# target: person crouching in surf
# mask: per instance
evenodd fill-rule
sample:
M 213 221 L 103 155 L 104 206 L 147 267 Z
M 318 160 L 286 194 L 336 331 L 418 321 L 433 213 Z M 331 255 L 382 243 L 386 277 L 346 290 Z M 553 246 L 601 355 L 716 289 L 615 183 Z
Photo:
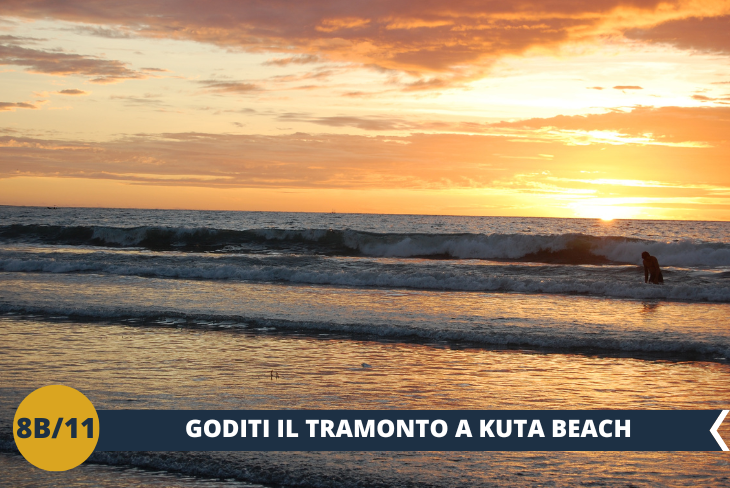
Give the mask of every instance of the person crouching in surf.
M 645 278 L 645 283 L 659 284 L 663 284 L 663 278 L 662 273 L 659 267 L 658 261 L 656 257 L 652 256 L 646 251 L 642 253 Z

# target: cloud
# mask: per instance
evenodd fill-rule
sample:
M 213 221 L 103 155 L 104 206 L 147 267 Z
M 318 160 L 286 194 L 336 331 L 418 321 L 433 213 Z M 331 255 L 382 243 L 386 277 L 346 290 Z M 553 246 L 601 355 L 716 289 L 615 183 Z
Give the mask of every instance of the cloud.
M 663 198 L 673 196 L 707 198 L 719 188 L 730 189 L 730 175 L 718 171 L 730 156 L 728 146 L 702 149 L 627 145 L 600 147 L 595 146 L 567 145 L 560 141 L 544 140 L 538 144 L 518 138 L 486 135 L 442 134 L 413 134 L 405 136 L 365 136 L 334 134 L 299 133 L 277 136 L 198 133 L 188 132 L 132 135 L 106 142 L 42 139 L 11 133 L 0 137 L 0 179 L 19 176 L 115 180 L 141 185 L 228 188 L 347 189 L 434 190 L 467 189 L 523 195 L 548 195 L 555 206 L 554 197 L 573 199 L 580 196 Z M 593 174 L 588 180 L 579 170 L 590 169 Z M 730 208 L 726 197 L 722 207 Z
M 19 102 L 15 103 L 11 102 L 0 102 L 0 112 L 5 111 L 14 111 L 19 108 L 26 109 L 32 109 L 34 110 L 40 108 L 35 105 L 29 103 L 23 102 Z
M 653 141 L 668 143 L 701 142 L 711 145 L 726 145 L 730 140 L 730 107 L 663 107 L 657 108 L 640 106 L 628 111 L 613 111 L 603 114 L 567 116 L 559 116 L 548 118 L 535 118 L 512 122 L 502 122 L 492 125 L 492 127 L 542 131 L 547 132 L 551 130 L 568 131 L 620 133 L 630 137 L 640 138 L 649 135 Z
M 32 44 L 47 40 L 45 39 L 28 37 L 8 35 L 0 35 L 0 43 L 17 44 Z
M 55 92 L 58 94 L 73 96 L 77 96 L 86 95 L 90 93 L 88 92 L 77 89 L 66 89 Z
M 126 31 L 102 27 L 88 26 L 79 26 L 74 29 L 74 31 L 80 34 L 113 39 L 126 39 L 134 37 L 133 35 Z
M 250 108 L 242 108 L 238 109 L 227 109 L 222 111 L 228 113 L 232 113 L 251 114 L 258 113 L 258 111 L 254 109 Z
M 639 106 L 629 111 L 612 110 L 608 113 L 571 116 L 559 116 L 548 118 L 535 118 L 509 122 L 487 123 L 468 121 L 394 117 L 379 115 L 353 115 L 319 116 L 308 113 L 286 113 L 277 115 L 280 120 L 303 122 L 332 127 L 350 127 L 373 132 L 383 131 L 407 133 L 461 133 L 512 138 L 520 138 L 526 142 L 555 142 L 572 145 L 606 144 L 619 145 L 663 145 L 673 147 L 704 147 L 727 144 L 728 139 L 726 134 L 730 132 L 730 108 L 716 107 L 668 107 L 656 108 Z
M 502 135 L 412 133 L 404 136 L 307 133 L 280 135 L 185 133 L 136 134 L 109 141 L 97 142 L 46 138 L 0 129 L 0 179 L 12 178 L 4 184 L 14 185 L 16 176 L 33 185 L 37 177 L 51 178 L 52 185 L 65 188 L 64 178 L 87 179 L 89 188 L 99 179 L 169 189 L 189 187 L 220 189 L 260 189 L 258 195 L 277 195 L 267 190 L 307 191 L 336 190 L 338 200 L 368 190 L 387 190 L 397 194 L 394 205 L 410 190 L 430 191 L 450 200 L 463 191 L 478 192 L 479 201 L 505 202 L 507 197 L 515 204 L 539 206 L 559 210 L 598 201 L 606 205 L 621 205 L 628 201 L 643 202 L 640 206 L 687 209 L 683 216 L 696 218 L 698 208 L 715 208 L 707 218 L 726 218 L 730 209 L 730 174 L 725 169 L 730 158 L 728 110 L 714 108 L 689 110 L 676 107 L 660 113 L 648 110 L 556 119 L 532 119 L 501 128 Z M 559 130 L 615 128 L 630 125 L 631 116 L 640 123 L 654 122 L 645 127 L 655 130 L 662 118 L 681 121 L 698 132 L 717 124 L 712 147 L 674 147 L 640 144 L 575 145 L 549 135 Z M 327 123 L 362 123 L 358 120 L 331 120 Z
M 169 106 L 160 99 L 161 95 L 147 93 L 142 96 L 137 97 L 135 96 L 131 96 L 113 95 L 109 97 L 112 100 L 117 100 L 122 101 L 125 106 L 141 107 L 142 106 L 154 106 L 156 107 Z
M 704 148 L 727 145 L 730 131 L 730 108 L 716 107 L 636 107 L 631 111 L 613 110 L 608 113 L 573 116 L 559 116 L 548 118 L 536 118 L 509 122 L 487 123 L 468 121 L 394 117 L 379 115 L 361 115 L 316 116 L 312 114 L 291 112 L 278 115 L 279 120 L 302 122 L 331 127 L 350 127 L 371 132 L 395 132 L 403 134 L 428 133 L 483 135 L 513 139 L 531 143 L 558 143 L 566 145 L 619 145 L 683 147 Z M 722 100 L 717 104 L 726 104 Z
M 271 59 L 265 63 L 282 66 L 322 61 L 344 62 L 408 73 L 417 80 L 406 89 L 413 90 L 439 89 L 482 76 L 494 61 L 504 56 L 521 55 L 535 50 L 553 52 L 570 43 L 598 42 L 608 36 L 620 36 L 625 32 L 632 38 L 652 42 L 669 42 L 680 48 L 694 47 L 725 51 L 730 7 L 725 1 L 697 3 L 687 0 L 616 0 L 539 2 L 534 0 L 497 1 L 455 0 L 448 2 L 397 0 L 365 2 L 306 1 L 292 3 L 284 0 L 261 2 L 224 0 L 211 5 L 187 0 L 171 3 L 164 0 L 147 0 L 141 9 L 122 2 L 99 5 L 91 0 L 60 2 L 53 0 L 24 1 L 12 0 L 3 4 L 4 16 L 34 19 L 54 19 L 82 23 L 93 29 L 114 29 L 137 36 L 191 40 L 255 52 L 285 53 L 285 57 Z
M 312 71 L 298 74 L 272 76 L 267 80 L 279 83 L 283 83 L 296 82 L 310 80 L 324 80 L 341 71 L 342 70 L 329 69 L 325 68 L 321 68 Z
M 725 104 L 730 100 L 730 96 L 720 97 L 710 97 L 703 95 L 696 94 L 692 96 L 692 99 L 704 102 L 716 102 L 721 104 Z
M 392 131 L 415 130 L 423 129 L 423 125 L 413 122 L 409 122 L 405 120 L 382 117 L 333 116 L 329 117 L 317 117 L 307 114 L 287 113 L 279 116 L 278 119 L 293 121 L 306 122 L 333 127 L 353 127 L 365 130 L 374 131 Z
M 597 86 L 596 86 L 594 87 L 586 87 L 589 89 L 598 90 L 602 90 L 605 88 Z
M 614 86 L 613 89 L 620 90 L 639 90 L 644 89 L 640 86 L 632 85 L 617 85 L 619 86 Z
M 367 98 L 374 97 L 378 95 L 387 92 L 385 91 L 370 92 L 362 91 L 352 91 L 348 92 L 344 92 L 340 94 L 340 96 L 350 98 Z
M 626 32 L 626 37 L 650 42 L 670 44 L 683 49 L 726 54 L 730 54 L 730 15 L 711 17 L 702 17 L 694 16 L 688 18 L 668 21 L 647 29 L 633 29 Z
M 268 60 L 261 64 L 265 65 L 286 66 L 292 64 L 305 64 L 321 62 L 321 60 L 319 56 L 308 54 L 304 54 L 302 55 L 292 56 L 284 58 L 277 58 Z
M 260 86 L 250 82 L 234 81 L 212 80 L 202 80 L 197 82 L 212 92 L 242 94 L 254 92 L 261 90 Z
M 407 92 L 420 91 L 439 89 L 444 89 L 456 86 L 461 85 L 460 80 L 456 79 L 456 77 L 451 78 L 433 77 L 431 78 L 424 78 L 408 83 L 404 83 L 402 90 Z M 471 81 L 470 79 L 463 81 Z
M 374 137 L 301 133 L 278 136 L 192 133 L 165 133 L 161 134 L 142 134 L 104 143 L 41 139 L 11 135 L 0 137 L 0 177 L 52 175 L 58 177 L 77 177 L 172 185 L 199 185 L 213 187 L 306 188 L 426 188 L 471 187 L 489 184 L 496 172 L 484 164 L 484 154 L 509 151 L 510 143 L 501 138 L 471 138 L 467 136 L 437 135 L 415 135 L 407 137 Z
M 139 72 L 127 68 L 126 64 L 119 61 L 62 52 L 26 48 L 15 44 L 1 44 L 0 49 L 0 65 L 8 65 L 25 66 L 29 72 L 60 76 L 79 75 L 94 77 L 90 82 L 104 84 L 117 82 L 130 79 L 140 79 L 148 77 Z
M 279 120 L 303 122 L 332 127 L 351 127 L 363 130 L 370 131 L 428 132 L 485 134 L 500 135 L 490 124 L 474 122 L 415 119 L 408 120 L 403 118 L 378 115 L 374 116 L 350 116 L 346 115 L 330 116 L 317 116 L 307 113 L 284 113 L 278 115 Z
M 354 17 L 340 17 L 338 18 L 328 18 L 320 21 L 319 25 L 315 26 L 315 30 L 320 32 L 331 33 L 337 31 L 362 28 L 370 24 L 371 19 Z

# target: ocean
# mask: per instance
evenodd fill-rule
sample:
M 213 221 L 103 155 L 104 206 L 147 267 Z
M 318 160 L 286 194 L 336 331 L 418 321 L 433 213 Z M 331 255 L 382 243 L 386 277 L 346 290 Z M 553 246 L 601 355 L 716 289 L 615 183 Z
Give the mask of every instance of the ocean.
M 730 486 L 730 459 L 726 453 L 430 452 L 235 452 L 95 453 L 85 465 L 65 473 L 47 473 L 32 467 L 14 451 L 11 426 L 14 409 L 32 390 L 52 383 L 78 388 L 101 409 L 730 409 L 730 222 L 614 220 L 447 216 L 16 207 L 0 206 L 0 469 L 2 486 L 228 486 L 366 487 L 413 486 Z M 659 258 L 665 284 L 645 284 L 641 258 L 643 250 Z M 729 439 L 728 420 L 719 432 Z

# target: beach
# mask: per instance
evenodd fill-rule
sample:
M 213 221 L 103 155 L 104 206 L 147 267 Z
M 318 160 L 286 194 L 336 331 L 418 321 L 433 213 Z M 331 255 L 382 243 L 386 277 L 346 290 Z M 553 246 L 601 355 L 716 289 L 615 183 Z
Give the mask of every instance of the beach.
M 730 223 L 712 222 L 385 215 L 31 208 L 0 206 L 0 341 L 1 463 L 9 486 L 54 486 L 59 478 L 41 473 L 14 454 L 10 424 L 15 406 L 31 391 L 46 384 L 62 384 L 79 389 L 100 409 L 544 409 L 726 409 L 730 402 Z M 357 452 L 97 453 L 63 480 L 65 486 L 116 486 L 126 480 L 144 486 L 442 486 L 728 486 L 730 463 L 724 453 Z M 659 258 L 666 284 L 644 284 L 640 253 L 645 249 Z

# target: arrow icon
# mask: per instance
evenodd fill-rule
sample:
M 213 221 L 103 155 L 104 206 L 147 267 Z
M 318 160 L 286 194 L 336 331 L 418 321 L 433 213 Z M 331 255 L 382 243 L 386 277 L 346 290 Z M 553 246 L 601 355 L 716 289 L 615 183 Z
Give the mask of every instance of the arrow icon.
M 730 411 L 728 410 L 722 410 L 719 416 L 715 422 L 710 430 L 710 432 L 718 443 L 723 451 L 728 451 L 729 449 L 720 435 L 717 431 L 720 426 Z

